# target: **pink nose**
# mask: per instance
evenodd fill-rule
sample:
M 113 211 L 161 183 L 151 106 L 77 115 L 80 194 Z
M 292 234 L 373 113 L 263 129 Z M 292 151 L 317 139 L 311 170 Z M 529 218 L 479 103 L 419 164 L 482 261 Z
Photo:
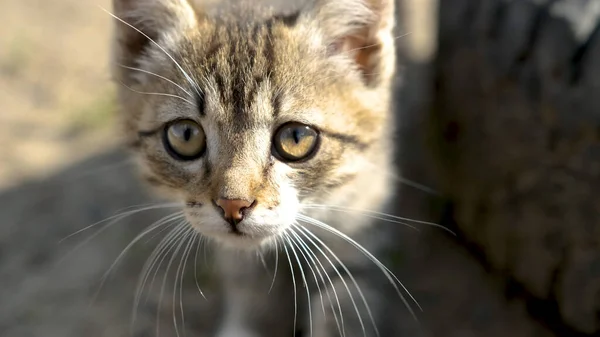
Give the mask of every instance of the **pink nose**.
M 242 221 L 244 217 L 247 210 L 254 206 L 254 202 L 241 199 L 224 199 L 222 198 L 216 201 L 216 205 L 223 211 L 223 216 L 228 222 L 236 224 L 241 221 Z

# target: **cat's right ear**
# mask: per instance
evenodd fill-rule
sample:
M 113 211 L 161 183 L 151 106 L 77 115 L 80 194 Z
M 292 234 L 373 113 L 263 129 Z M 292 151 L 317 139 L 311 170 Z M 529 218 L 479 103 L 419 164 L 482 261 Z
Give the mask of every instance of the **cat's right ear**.
M 354 69 L 358 69 L 362 74 L 366 83 L 370 85 L 376 85 L 383 79 L 389 80 L 394 73 L 395 53 L 393 30 L 395 23 L 395 0 L 312 0 L 302 13 L 301 18 L 308 26 L 317 27 L 323 39 L 321 42 L 327 46 L 328 55 L 344 55 L 353 61 Z
M 115 23 L 114 30 L 113 61 L 118 65 L 130 67 L 137 67 L 140 59 L 147 47 L 164 39 L 173 38 L 175 34 L 180 34 L 196 27 L 198 23 L 198 14 L 187 0 L 113 0 L 113 14 Z M 116 74 L 120 81 L 128 82 L 127 76 L 117 71 Z

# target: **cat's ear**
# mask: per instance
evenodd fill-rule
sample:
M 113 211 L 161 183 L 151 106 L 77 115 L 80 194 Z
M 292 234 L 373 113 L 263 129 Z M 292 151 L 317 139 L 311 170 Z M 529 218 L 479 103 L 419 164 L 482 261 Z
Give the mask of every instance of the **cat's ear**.
M 175 34 L 179 32 L 185 32 L 197 26 L 199 16 L 187 0 L 113 0 L 113 13 L 115 21 L 114 41 L 114 61 L 124 66 L 135 66 L 139 58 L 147 47 L 160 39 L 163 34 Z
M 395 55 L 393 31 L 395 23 L 394 0 L 314 0 L 304 12 L 302 16 L 309 24 L 316 25 L 322 33 L 328 48 L 328 52 L 333 55 L 344 54 L 350 57 L 363 74 L 367 82 L 372 82 L 382 75 L 392 74 L 394 70 Z

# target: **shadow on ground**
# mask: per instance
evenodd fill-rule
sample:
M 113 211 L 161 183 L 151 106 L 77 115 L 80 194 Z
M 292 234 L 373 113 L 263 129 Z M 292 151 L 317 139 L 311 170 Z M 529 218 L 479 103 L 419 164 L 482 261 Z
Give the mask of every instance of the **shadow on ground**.
M 63 238 L 97 221 L 105 219 L 130 206 L 157 202 L 144 193 L 126 157 L 116 150 L 83 161 L 46 180 L 26 183 L 0 195 L 0 212 L 2 219 L 0 230 L 0 297 L 5 304 L 0 309 L 0 335 L 7 337 L 28 336 L 62 337 L 129 336 L 136 285 L 141 268 L 157 242 L 157 238 L 139 241 L 113 271 L 98 293 L 102 277 L 126 245 L 146 227 L 167 213 L 163 211 L 148 211 L 123 219 L 92 239 L 88 240 L 101 225 L 60 242 Z M 422 305 L 424 312 L 420 314 L 422 336 L 545 336 L 543 329 L 526 319 L 522 304 L 506 302 L 498 288 L 482 268 L 458 245 L 453 237 L 440 231 L 423 228 L 420 232 L 399 228 L 398 247 L 400 259 L 398 274 Z M 201 277 L 201 283 L 207 299 L 200 297 L 190 272 L 185 279 L 182 295 L 186 315 L 185 326 L 188 336 L 205 335 L 219 316 L 216 282 L 209 277 Z M 162 304 L 158 304 L 159 296 L 150 296 L 142 300 L 133 326 L 134 336 L 154 336 L 159 322 L 160 336 L 174 336 L 173 310 L 178 313 L 178 293 L 173 293 L 173 278 L 166 281 Z M 414 189 L 404 188 L 406 196 L 400 195 L 404 215 L 419 216 L 421 203 Z M 400 324 L 413 327 L 408 312 L 398 313 Z M 164 272 L 159 271 L 152 292 L 158 294 Z M 198 265 L 210 264 L 210 251 L 207 259 L 198 259 Z M 160 319 L 156 319 L 157 307 Z

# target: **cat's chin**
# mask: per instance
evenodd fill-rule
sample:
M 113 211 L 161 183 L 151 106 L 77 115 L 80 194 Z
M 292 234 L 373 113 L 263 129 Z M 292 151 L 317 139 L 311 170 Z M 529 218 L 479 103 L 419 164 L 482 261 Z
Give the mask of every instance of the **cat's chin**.
M 259 249 L 270 244 L 274 239 L 272 236 L 257 237 L 241 234 L 228 233 L 224 234 L 212 235 L 210 237 L 221 246 L 226 249 L 250 251 Z

